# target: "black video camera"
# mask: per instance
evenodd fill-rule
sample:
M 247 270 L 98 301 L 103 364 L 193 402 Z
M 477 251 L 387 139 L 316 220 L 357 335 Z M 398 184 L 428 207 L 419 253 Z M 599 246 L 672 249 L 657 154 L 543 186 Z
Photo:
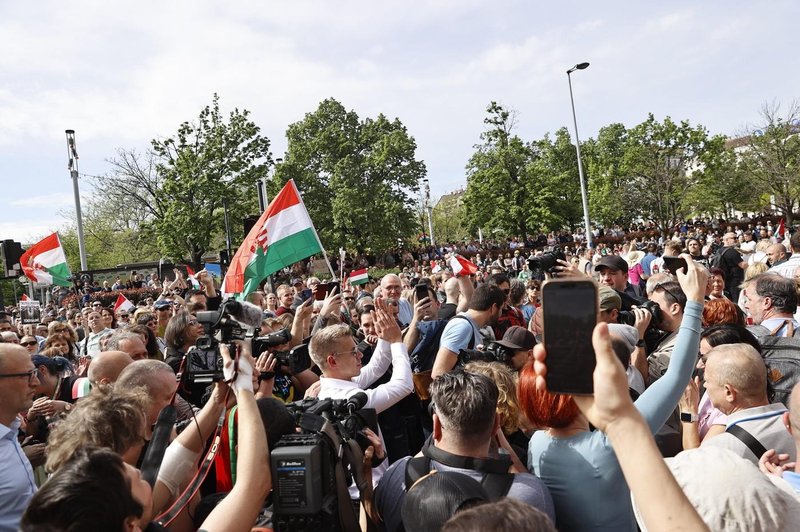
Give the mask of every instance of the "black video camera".
M 339 514 L 336 484 L 336 468 L 343 468 L 346 483 L 350 485 L 353 475 L 352 469 L 361 465 L 341 460 L 340 450 L 347 452 L 350 448 L 346 443 L 353 440 L 363 452 L 370 444 L 363 431 L 366 426 L 377 433 L 377 417 L 374 409 L 363 408 L 367 400 L 367 395 L 361 391 L 348 399 L 307 399 L 286 405 L 294 416 L 301 433 L 283 436 L 270 453 L 273 479 L 273 525 L 276 532 L 293 531 L 342 531 Z M 337 442 L 332 439 L 326 425 L 335 431 Z
M 250 335 L 247 328 L 233 316 L 241 315 L 242 307 L 240 302 L 230 299 L 224 302 L 217 311 L 200 311 L 196 313 L 196 319 L 202 325 L 204 333 L 188 351 L 183 376 L 188 383 L 209 383 L 223 379 L 223 361 L 219 351 L 219 343 L 229 343 L 234 340 L 246 340 Z
M 558 260 L 566 261 L 566 256 L 562 250 L 557 247 L 554 251 L 546 252 L 539 256 L 532 257 L 527 260 L 529 268 L 532 271 L 546 272 L 552 275 L 555 273 L 553 269 Z

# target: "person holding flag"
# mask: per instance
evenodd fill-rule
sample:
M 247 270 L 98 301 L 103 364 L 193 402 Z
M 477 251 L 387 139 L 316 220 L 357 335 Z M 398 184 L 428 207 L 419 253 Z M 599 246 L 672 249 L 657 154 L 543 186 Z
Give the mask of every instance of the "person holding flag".
M 135 309 L 135 305 L 122 294 L 120 293 L 113 307 L 113 311 L 118 323 L 118 327 L 126 327 L 130 325 L 130 315 Z

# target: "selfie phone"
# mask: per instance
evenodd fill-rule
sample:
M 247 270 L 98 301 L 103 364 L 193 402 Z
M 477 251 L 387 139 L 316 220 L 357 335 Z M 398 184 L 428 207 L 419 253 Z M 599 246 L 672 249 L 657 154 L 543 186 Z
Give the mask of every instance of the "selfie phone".
M 300 296 L 302 301 L 304 302 L 308 300 L 312 295 L 312 290 L 310 289 L 305 289 L 301 291 Z
M 415 286 L 415 290 L 416 302 L 418 302 L 425 298 L 428 298 L 430 295 L 428 289 L 428 285 L 425 283 L 420 283 Z
M 542 287 L 543 339 L 546 352 L 547 373 L 546 378 L 547 388 L 550 392 L 580 394 L 593 394 L 593 373 L 596 363 L 592 340 L 593 331 L 598 319 L 598 286 L 591 280 L 552 279 L 545 282 Z
M 688 272 L 687 271 L 687 264 L 685 259 L 681 257 L 664 255 L 662 256 L 664 263 L 665 268 L 669 270 L 672 274 L 676 273 L 678 269 L 683 268 L 684 273 Z
M 315 294 L 315 300 L 320 301 L 325 300 L 327 294 L 330 287 L 330 283 L 320 283 L 317 287 Z

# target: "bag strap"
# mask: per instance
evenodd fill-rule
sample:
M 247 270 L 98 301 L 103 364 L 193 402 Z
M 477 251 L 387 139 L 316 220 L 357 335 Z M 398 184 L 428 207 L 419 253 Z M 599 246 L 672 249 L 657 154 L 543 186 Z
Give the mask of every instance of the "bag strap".
M 470 319 L 465 316 L 460 314 L 457 314 L 452 317 L 455 318 L 459 318 L 467 321 L 470 325 L 472 329 L 475 329 L 475 325 Z M 474 330 L 469 343 L 467 349 L 474 349 L 475 345 L 475 337 Z M 480 335 L 480 331 L 479 332 Z
M 431 471 L 431 459 L 425 456 L 419 456 L 417 457 L 411 457 L 406 464 L 405 475 L 405 482 L 406 490 L 410 489 L 413 484 Z
M 779 331 L 785 327 L 788 327 L 786 337 L 793 337 L 795 330 L 792 319 L 786 319 L 780 324 L 775 328 L 770 331 L 769 336 L 776 336 Z
M 492 502 L 499 500 L 507 495 L 514 481 L 514 474 L 505 472 L 507 473 L 488 473 L 484 475 L 481 483 L 489 496 Z
M 755 455 L 756 459 L 760 459 L 761 457 L 767 450 L 750 432 L 738 425 L 732 425 L 726 429 L 726 432 L 734 436 L 747 446 L 748 449 Z

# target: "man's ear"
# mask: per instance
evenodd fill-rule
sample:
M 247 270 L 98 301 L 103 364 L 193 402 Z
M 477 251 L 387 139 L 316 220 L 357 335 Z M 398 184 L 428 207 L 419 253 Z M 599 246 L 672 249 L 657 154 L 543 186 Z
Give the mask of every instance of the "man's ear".
M 783 422 L 788 432 L 793 435 L 793 432 L 790 419 L 790 414 L 788 411 L 783 414 L 782 419 L 783 417 Z
M 432 435 L 434 441 L 441 441 L 442 437 L 442 426 L 437 414 L 434 412 L 432 416 L 433 426 L 433 430 Z
M 729 384 L 724 384 L 724 388 L 726 401 L 730 404 L 734 403 L 738 394 L 737 390 Z

